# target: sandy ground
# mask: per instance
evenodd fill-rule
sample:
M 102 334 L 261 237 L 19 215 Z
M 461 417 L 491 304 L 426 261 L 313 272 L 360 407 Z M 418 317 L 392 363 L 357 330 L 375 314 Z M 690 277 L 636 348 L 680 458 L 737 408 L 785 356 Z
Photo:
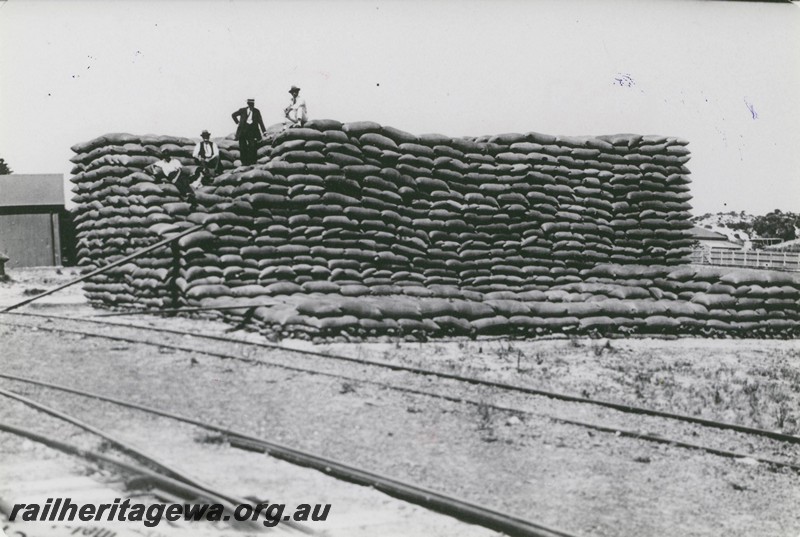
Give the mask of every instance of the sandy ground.
M 551 414 L 617 421 L 620 426 L 717 444 L 721 447 L 800 463 L 796 449 L 768 444 L 738 435 L 713 434 L 685 426 L 569 407 L 535 398 L 488 392 L 425 378 L 402 377 L 408 386 L 463 392 L 463 396 L 531 411 L 522 417 L 495 409 L 396 392 L 365 382 L 352 382 L 141 345 L 0 326 L 3 371 L 70 385 L 162 407 L 312 451 L 449 493 L 580 535 L 797 536 L 800 532 L 800 476 L 790 470 L 774 470 L 751 459 L 735 460 L 556 423 L 546 417 Z M 800 370 L 797 344 L 793 341 L 686 340 L 670 341 L 637 340 L 479 341 L 408 343 L 328 344 L 326 350 L 469 374 L 776 429 L 796 432 Z M 217 454 L 196 467 L 206 478 L 227 479 L 232 486 L 249 478 L 258 462 L 244 457 L 264 457 L 234 451 L 222 472 L 215 468 Z M 158 420 L 128 432 L 152 446 L 189 445 L 190 434 Z M 98 403 L 86 404 L 45 392 L 30 391 L 102 422 L 115 412 Z M 134 319 L 137 323 L 173 324 L 211 333 L 222 328 L 220 323 L 186 319 Z M 398 377 L 366 368 L 324 365 L 365 379 L 398 381 Z M 78 293 L 74 305 L 39 306 L 63 314 L 89 314 Z M 299 357 L 249 349 L 250 356 L 300 363 Z M 12 286 L 2 291 L 11 299 L 18 290 Z M 328 485 L 315 484 L 314 493 L 328 491 Z
M 345 356 L 378 358 L 382 360 L 598 399 L 628 404 L 794 434 L 800 433 L 800 344 L 794 340 L 714 340 L 694 338 L 667 341 L 651 339 L 635 340 L 583 339 L 533 342 L 498 340 L 418 344 L 404 342 L 324 345 L 321 349 Z
M 231 448 L 222 436 L 196 427 L 126 409 L 107 403 L 88 403 L 85 399 L 44 390 L 21 387 L 21 391 L 41 402 L 63 408 L 179 471 L 223 493 L 253 503 L 285 504 L 287 514 L 300 504 L 331 504 L 326 521 L 311 522 L 306 526 L 321 537 L 363 537 L 382 535 L 398 537 L 408 535 L 491 537 L 498 533 L 465 523 L 389 497 L 370 488 L 342 482 L 317 471 L 301 468 L 257 453 Z M 111 503 L 116 496 L 148 504 L 166 500 L 153 497 L 142 489 L 126 489 L 126 481 L 112 465 L 102 469 L 77 457 L 66 455 L 31 441 L 0 432 L 0 450 L 16 463 L 6 460 L 0 467 L 0 500 L 8 504 L 38 502 L 42 504 L 59 490 L 43 490 L 43 480 L 68 492 L 75 503 Z M 141 464 L 119 454 L 97 438 L 61 421 L 14 402 L 0 408 L 1 421 L 29 428 L 36 422 L 36 429 L 84 448 L 97 450 L 127 461 Z M 240 527 L 236 530 L 219 523 L 216 528 L 208 523 L 182 523 L 175 525 L 163 522 L 151 536 L 177 537 L 222 535 L 246 537 L 260 533 Z M 145 534 L 147 530 L 136 523 L 121 524 L 124 530 Z M 26 528 L 35 534 L 42 528 L 32 522 Z M 302 535 L 288 530 L 280 531 L 276 535 Z M 17 465 L 25 467 L 24 473 L 15 471 Z M 104 524 L 112 529 L 117 525 Z
M 6 307 L 81 277 L 80 269 L 76 267 L 42 267 L 20 269 L 6 268 L 7 280 L 0 280 L 0 307 Z M 43 307 L 62 306 L 75 308 L 79 306 L 88 304 L 82 292 L 81 286 L 78 284 L 64 289 L 32 303 L 26 308 L 35 309 Z

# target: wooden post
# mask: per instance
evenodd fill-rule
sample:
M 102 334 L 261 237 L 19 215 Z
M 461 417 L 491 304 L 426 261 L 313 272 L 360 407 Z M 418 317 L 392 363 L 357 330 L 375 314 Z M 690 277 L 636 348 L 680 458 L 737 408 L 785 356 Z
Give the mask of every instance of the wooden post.
M 51 214 L 51 233 L 52 239 L 53 259 L 54 265 L 58 266 L 62 265 L 61 246 L 61 242 L 59 220 L 59 213 L 57 212 Z
M 180 307 L 179 301 L 180 295 L 177 282 L 180 272 L 180 248 L 177 241 L 171 244 L 172 262 L 172 272 L 169 278 L 170 294 L 170 298 L 172 305 L 172 309 L 176 309 Z M 175 317 L 175 312 L 170 315 Z

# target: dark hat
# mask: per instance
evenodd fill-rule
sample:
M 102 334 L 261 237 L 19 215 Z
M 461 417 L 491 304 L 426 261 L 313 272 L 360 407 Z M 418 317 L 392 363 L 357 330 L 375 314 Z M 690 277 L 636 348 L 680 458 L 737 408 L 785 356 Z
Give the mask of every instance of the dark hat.
M 289 91 L 289 93 L 295 93 L 300 91 L 300 88 L 298 87 L 293 85 Z
M 207 130 L 203 130 L 201 133 L 201 137 L 205 137 L 210 136 L 210 132 Z
M 247 101 L 247 103 L 254 103 L 255 101 L 256 100 L 252 98 L 248 98 Z

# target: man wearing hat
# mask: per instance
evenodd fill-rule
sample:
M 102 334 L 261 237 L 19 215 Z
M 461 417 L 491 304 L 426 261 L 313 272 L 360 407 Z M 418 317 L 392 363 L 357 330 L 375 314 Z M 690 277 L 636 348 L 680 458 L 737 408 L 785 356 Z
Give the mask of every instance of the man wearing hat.
M 172 153 L 168 148 L 155 153 L 162 158 L 156 162 L 144 168 L 146 172 L 154 177 L 156 183 L 160 183 L 165 181 L 173 184 L 177 189 L 181 198 L 191 204 L 193 209 L 196 205 L 196 199 L 188 178 L 183 169 L 182 163 L 177 159 L 172 157 Z
M 250 165 L 255 164 L 257 159 L 256 154 L 259 142 L 266 131 L 260 111 L 254 107 L 255 100 L 251 98 L 247 100 L 247 106 L 238 110 L 232 114 L 232 118 L 237 124 L 236 138 L 239 142 L 240 148 L 240 158 L 242 165 Z
M 299 98 L 300 87 L 292 86 L 289 92 L 293 97 L 289 106 L 285 108 L 284 112 L 285 116 L 288 121 L 287 126 L 290 127 L 301 127 L 307 122 L 307 110 L 305 100 Z
M 201 141 L 197 143 L 193 152 L 193 156 L 198 165 L 197 172 L 195 179 L 201 178 L 201 184 L 208 185 L 218 171 L 220 160 L 220 155 L 218 145 L 210 140 L 210 132 L 204 129 L 201 134 Z

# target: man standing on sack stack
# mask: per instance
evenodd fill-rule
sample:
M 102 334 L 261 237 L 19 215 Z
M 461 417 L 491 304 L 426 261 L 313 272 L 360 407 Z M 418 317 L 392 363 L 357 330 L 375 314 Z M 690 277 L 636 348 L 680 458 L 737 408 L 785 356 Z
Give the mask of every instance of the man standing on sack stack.
M 239 142 L 240 150 L 240 159 L 242 165 L 252 165 L 256 163 L 257 159 L 256 155 L 259 142 L 266 131 L 260 111 L 254 107 L 255 99 L 247 99 L 247 107 L 238 110 L 232 114 L 232 118 L 237 124 L 236 138 Z

